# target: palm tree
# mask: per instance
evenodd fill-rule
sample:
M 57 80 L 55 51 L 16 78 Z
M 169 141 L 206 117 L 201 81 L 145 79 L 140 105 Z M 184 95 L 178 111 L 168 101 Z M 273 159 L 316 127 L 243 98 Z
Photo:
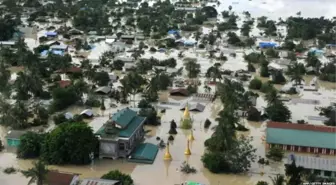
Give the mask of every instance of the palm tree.
M 43 161 L 39 160 L 40 161 L 34 162 L 34 167 L 25 171 L 22 171 L 22 173 L 25 177 L 30 178 L 31 178 L 28 183 L 28 185 L 33 184 L 31 183 L 36 183 L 36 185 L 41 185 L 45 184 L 46 180 L 46 176 L 48 172 L 48 171 L 47 167 Z
M 216 83 L 217 79 L 222 79 L 222 75 L 220 69 L 219 70 L 220 65 L 221 64 L 217 63 L 215 64 L 209 68 L 208 69 L 205 76 L 208 78 L 212 78 L 214 83 L 215 81 Z
M 295 83 L 295 85 L 301 85 L 302 80 L 303 82 L 303 77 L 301 76 L 305 73 L 305 69 L 303 64 L 296 62 L 293 63 L 293 64 L 289 66 L 288 71 L 289 76 L 290 74 L 291 80 L 292 81 L 296 82 Z
M 265 95 L 265 99 L 268 103 L 269 104 L 273 104 L 278 101 L 279 101 L 279 99 L 280 97 L 275 89 L 272 90 Z
M 272 181 L 272 184 L 275 185 L 284 185 L 285 181 L 285 179 L 283 175 L 278 174 L 274 177 L 270 177 Z

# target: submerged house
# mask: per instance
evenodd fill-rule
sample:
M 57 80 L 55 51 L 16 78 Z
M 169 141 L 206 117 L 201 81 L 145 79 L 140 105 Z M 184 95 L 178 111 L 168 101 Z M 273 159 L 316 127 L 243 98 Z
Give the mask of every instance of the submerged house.
M 128 108 L 125 108 L 113 114 L 111 118 L 95 133 L 98 136 L 100 144 L 99 154 L 100 158 L 113 158 L 113 159 L 122 157 L 125 158 L 131 154 L 131 153 L 136 147 L 143 139 L 145 134 L 143 126 L 147 118 L 138 116 L 136 112 Z
M 335 137 L 336 133 L 336 128 L 334 127 L 304 124 L 287 123 L 277 122 L 268 122 L 266 130 L 266 139 L 267 147 L 279 147 L 286 151 L 299 152 L 320 154 L 324 154 L 335 155 L 336 151 L 336 141 Z
M 277 43 L 273 42 L 259 42 L 259 47 L 262 49 L 271 48 L 275 48 L 279 46 Z
M 26 133 L 26 131 L 12 130 L 8 132 L 5 138 L 6 138 L 7 142 L 7 146 L 12 147 L 17 147 L 20 143 L 20 137 Z
M 331 178 L 329 177 L 335 178 L 336 176 L 336 159 L 331 159 L 318 157 L 295 155 L 292 154 L 288 156 L 286 163 L 286 166 L 290 164 L 295 160 L 296 165 L 302 167 L 307 171 L 317 176 L 318 177 L 327 178 Z

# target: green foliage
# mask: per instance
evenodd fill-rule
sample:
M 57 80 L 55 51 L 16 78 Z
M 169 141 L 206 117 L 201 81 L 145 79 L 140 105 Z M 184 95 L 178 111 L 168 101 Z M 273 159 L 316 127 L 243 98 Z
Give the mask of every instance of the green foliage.
M 120 60 L 114 60 L 113 63 L 113 69 L 116 70 L 122 70 L 124 65 L 124 62 Z
M 196 78 L 201 71 L 200 70 L 200 64 L 199 64 L 195 61 L 189 61 L 185 63 L 185 68 L 188 72 L 188 77 L 191 78 Z
M 50 106 L 52 112 L 53 112 L 65 109 L 66 108 L 71 105 L 72 105 L 77 102 L 80 98 L 76 92 L 75 88 L 71 87 L 63 88 L 57 88 L 52 91 L 53 103 L 52 101 L 51 108 Z
M 146 117 L 147 119 L 146 118 L 146 123 L 144 123 L 148 125 L 152 125 L 156 126 L 161 124 L 159 118 L 158 118 L 156 109 L 153 107 L 149 108 L 141 108 L 139 112 L 139 116 Z
M 102 72 L 96 72 L 93 78 L 93 81 L 99 86 L 104 86 L 108 85 L 109 81 L 110 83 L 110 78 L 108 73 L 104 71 L 100 71 Z
M 264 82 L 266 83 L 263 83 L 260 89 L 261 92 L 266 93 L 270 92 L 271 91 L 275 90 L 275 89 L 272 83 L 268 82 Z
M 35 158 L 39 157 L 41 153 L 41 146 L 44 140 L 45 136 L 44 134 L 40 134 L 32 132 L 28 132 L 26 133 L 20 137 L 20 145 L 18 146 L 17 153 L 17 157 L 20 158 L 26 159 Z
M 244 43 L 243 43 L 237 35 L 233 32 L 229 32 L 227 35 L 228 39 L 229 40 L 227 40 L 229 44 L 236 46 L 243 46 Z
M 295 159 L 291 164 L 287 165 L 285 165 L 285 173 L 287 177 L 289 180 L 287 181 L 287 185 L 293 185 L 302 184 L 303 180 L 303 177 L 305 174 L 304 168 L 300 166 L 296 166 Z
M 268 183 L 264 181 L 258 181 L 256 185 L 268 185 Z
M 336 67 L 334 63 L 333 61 L 333 63 L 329 63 L 324 65 L 325 66 L 322 66 L 320 70 L 321 72 L 319 76 L 319 79 L 325 81 L 336 82 Z
M 206 119 L 204 124 L 204 128 L 207 129 L 210 127 L 211 123 L 212 122 L 208 119 Z
M 91 162 L 89 155 L 96 150 L 98 142 L 97 138 L 94 135 L 91 128 L 84 123 L 80 122 L 78 123 L 73 123 L 61 124 L 48 135 L 47 135 L 42 147 L 42 158 L 50 164 L 77 164 L 75 165 L 87 164 Z
M 325 125 L 332 126 L 336 126 L 336 111 L 334 107 L 333 106 L 330 106 L 326 107 L 321 107 L 320 110 L 320 115 L 322 115 L 328 118 L 328 120 L 324 122 Z
M 64 123 L 68 121 L 65 116 L 64 113 L 61 113 L 53 116 L 53 120 L 55 125 L 60 125 L 58 124 Z
M 250 121 L 260 121 L 261 119 L 261 114 L 259 110 L 254 107 L 251 107 L 247 112 L 247 117 L 246 119 Z
M 266 157 L 275 161 L 281 161 L 284 156 L 284 154 L 283 150 L 279 147 L 273 146 L 275 147 L 270 147 L 270 148 L 267 154 L 266 153 Z
M 105 179 L 114 180 L 121 181 L 119 182 L 123 185 L 133 185 L 133 180 L 130 175 L 129 175 L 122 173 L 118 170 L 113 170 L 115 171 L 111 171 L 106 174 L 105 174 L 100 178 Z
M 268 117 L 271 121 L 282 122 L 286 122 L 290 121 L 291 115 L 291 113 L 287 106 L 283 105 L 285 104 L 279 100 L 271 104 L 267 104 L 269 105 L 265 108 L 265 111 Z
M 277 84 L 284 84 L 286 81 L 286 79 L 281 71 L 274 71 L 272 74 L 272 83 Z
M 5 18 L 0 18 L 0 39 L 1 41 L 5 41 L 11 39 L 13 35 L 13 34 L 15 31 L 15 22 L 7 17 Z
M 288 68 L 287 72 L 291 78 L 292 79 L 290 80 L 295 82 L 295 85 L 301 85 L 301 83 L 303 80 L 303 79 L 302 75 L 305 74 L 305 68 L 303 64 L 296 62 L 295 62 L 291 64 Z
M 173 119 L 170 123 L 170 129 L 168 133 L 171 134 L 177 134 L 176 127 L 177 129 L 177 125 L 175 121 Z
M 187 89 L 189 95 L 196 93 L 197 93 L 198 87 L 195 85 L 189 85 L 188 84 Z
M 91 107 L 99 107 L 101 104 L 99 100 L 98 101 L 98 97 L 92 94 L 89 94 L 87 100 L 85 101 L 85 105 Z
M 3 173 L 7 174 L 11 174 L 16 173 L 17 170 L 13 167 L 8 167 L 4 169 L 3 172 Z
M 265 53 L 268 57 L 273 58 L 279 58 L 279 52 L 272 48 L 268 48 L 270 49 L 267 49 Z
M 257 64 L 255 63 L 260 63 L 265 60 L 265 56 L 263 54 L 255 53 L 257 52 L 253 52 L 249 54 L 244 56 L 244 59 L 249 62 L 253 63 Z
M 195 173 L 198 171 L 193 167 L 189 165 L 186 161 L 184 161 L 181 166 L 180 169 L 180 171 L 186 174 Z
M 27 170 L 21 171 L 24 176 L 30 179 L 28 183 L 29 184 L 36 183 L 36 185 L 42 185 L 46 183 L 46 177 L 49 170 L 48 169 L 46 165 L 43 161 L 39 160 L 39 161 L 33 163 L 33 168 L 31 168 Z
M 282 48 L 287 50 L 292 51 L 294 50 L 296 46 L 293 41 L 289 40 L 285 40 L 284 45 L 283 43 Z
M 262 81 L 260 79 L 256 78 L 255 78 L 251 80 L 249 86 L 250 90 L 251 89 L 259 90 L 260 89 L 262 85 Z
M 269 64 L 265 59 L 261 64 L 260 72 L 260 76 L 263 77 L 269 77 L 269 73 L 268 64 Z

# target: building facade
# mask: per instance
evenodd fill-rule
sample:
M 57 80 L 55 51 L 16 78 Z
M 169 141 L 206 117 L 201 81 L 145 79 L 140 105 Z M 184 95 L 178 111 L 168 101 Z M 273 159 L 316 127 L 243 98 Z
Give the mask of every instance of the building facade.
M 275 147 L 279 147 L 286 151 L 309 153 L 328 155 L 336 155 L 336 127 L 321 126 L 305 124 L 286 123 L 274 122 L 268 122 L 266 130 L 266 138 L 267 148 Z
M 128 108 L 126 108 L 119 111 L 112 115 L 110 119 L 95 133 L 99 137 L 100 147 L 99 152 L 100 158 L 111 158 L 115 159 L 120 157 L 124 158 L 128 157 L 138 144 L 143 140 L 145 133 L 143 128 L 146 118 L 138 116 L 136 112 Z
M 328 178 L 336 178 L 336 159 L 316 157 L 296 155 L 290 154 L 287 159 L 286 164 L 291 164 L 295 159 L 295 164 L 304 168 L 304 169 L 312 174 L 316 175 L 317 177 Z

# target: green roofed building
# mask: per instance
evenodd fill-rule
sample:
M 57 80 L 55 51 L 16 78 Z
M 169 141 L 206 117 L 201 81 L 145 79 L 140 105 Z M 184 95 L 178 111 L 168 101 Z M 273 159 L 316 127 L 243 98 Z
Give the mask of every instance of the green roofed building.
M 99 151 L 101 158 L 114 158 L 112 159 L 123 157 L 125 158 L 130 155 L 136 146 L 143 140 L 145 133 L 143 128 L 146 118 L 138 116 L 136 112 L 128 108 L 125 108 L 113 114 L 111 118 L 95 133 L 98 137 L 100 142 L 100 147 Z

